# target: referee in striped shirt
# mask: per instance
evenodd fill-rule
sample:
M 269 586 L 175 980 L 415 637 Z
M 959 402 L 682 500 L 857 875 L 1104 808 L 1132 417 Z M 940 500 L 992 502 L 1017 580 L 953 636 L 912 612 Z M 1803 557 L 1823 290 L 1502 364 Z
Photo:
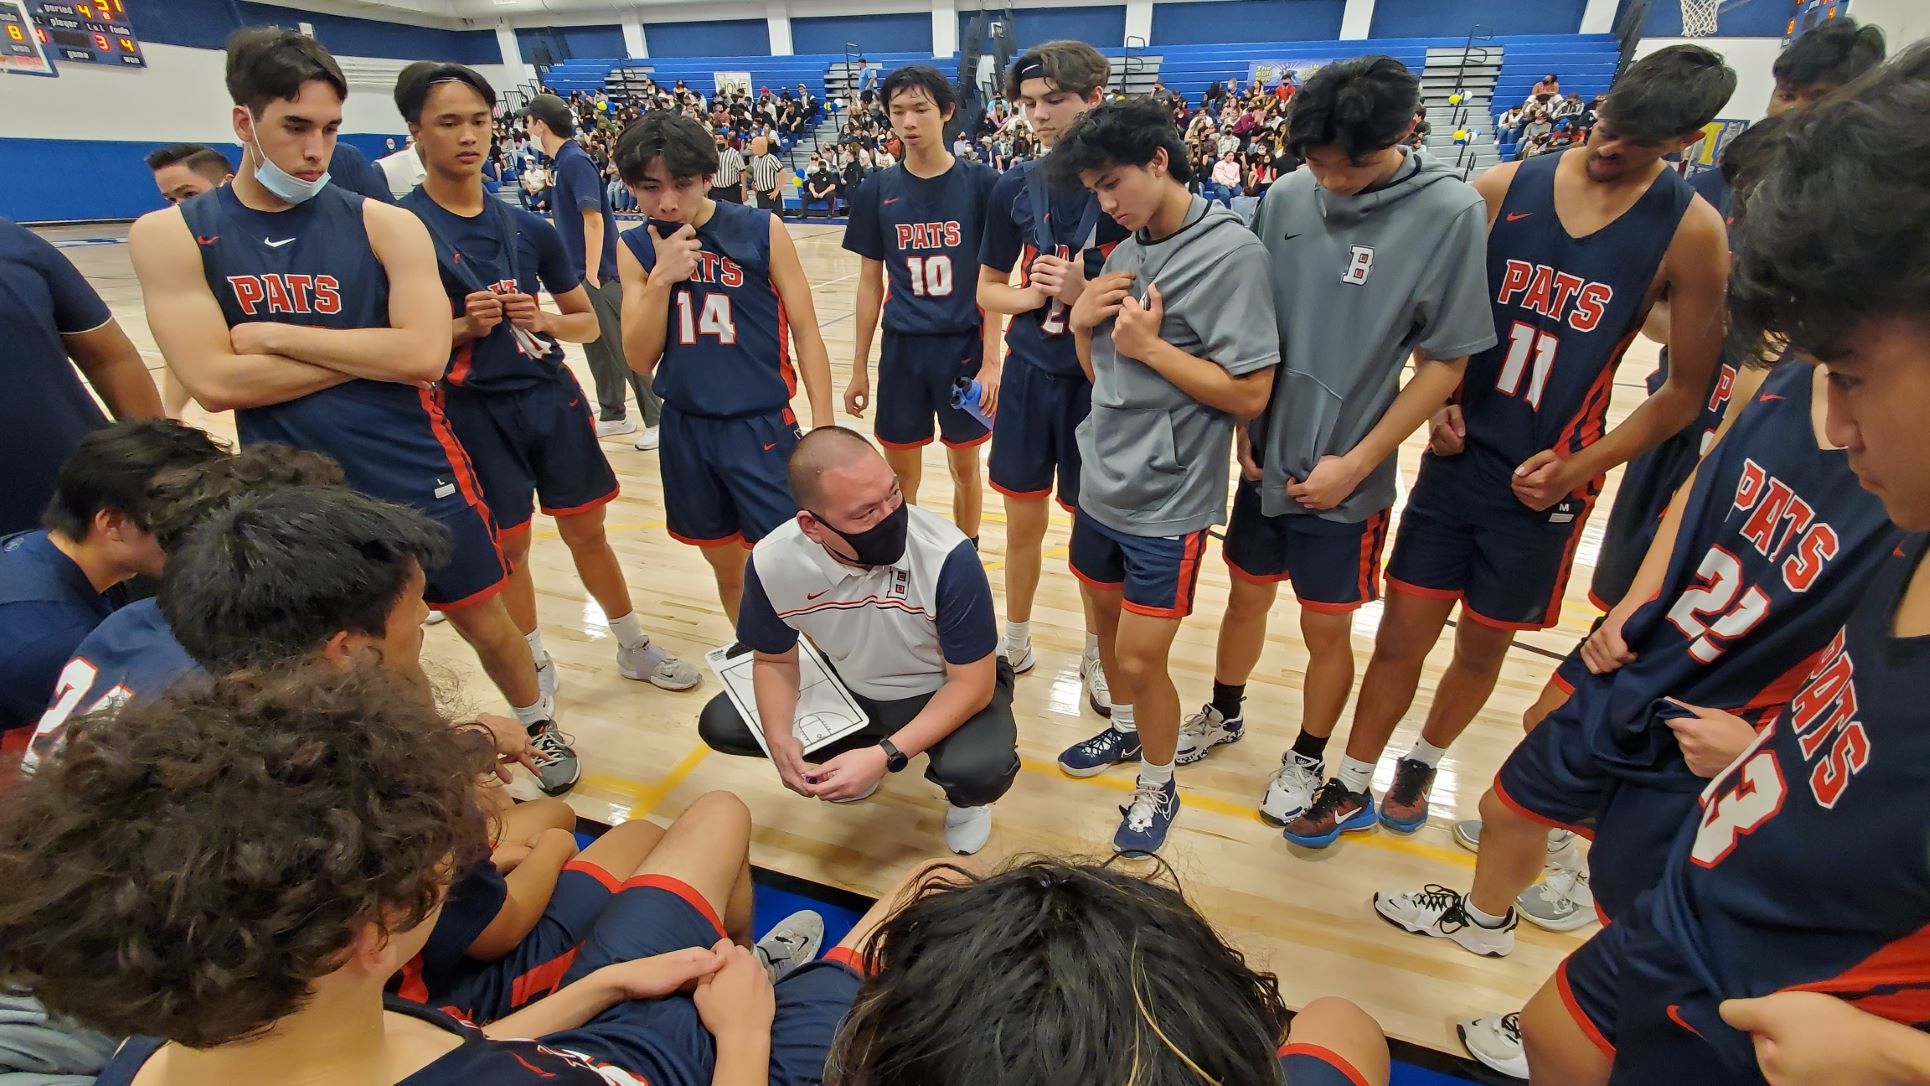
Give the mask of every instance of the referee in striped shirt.
M 779 197 L 779 181 L 784 168 L 781 160 L 770 151 L 768 141 L 760 136 L 753 144 L 755 155 L 749 163 L 751 187 L 755 194 L 757 207 L 781 214 L 781 203 Z
M 718 152 L 719 163 L 710 194 L 713 200 L 742 204 L 746 202 L 744 182 L 745 162 L 741 153 L 730 145 L 726 139 L 720 135 L 713 140 Z

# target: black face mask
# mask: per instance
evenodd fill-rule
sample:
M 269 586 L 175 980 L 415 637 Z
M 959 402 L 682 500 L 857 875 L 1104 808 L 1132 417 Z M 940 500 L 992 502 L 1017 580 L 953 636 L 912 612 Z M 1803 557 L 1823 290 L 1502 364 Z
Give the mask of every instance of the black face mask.
M 832 528 L 821 514 L 813 512 L 813 516 L 825 530 L 843 540 L 854 552 L 858 564 L 871 567 L 894 564 L 903 556 L 906 550 L 908 533 L 908 504 L 901 501 L 897 508 L 866 530 L 848 534 Z

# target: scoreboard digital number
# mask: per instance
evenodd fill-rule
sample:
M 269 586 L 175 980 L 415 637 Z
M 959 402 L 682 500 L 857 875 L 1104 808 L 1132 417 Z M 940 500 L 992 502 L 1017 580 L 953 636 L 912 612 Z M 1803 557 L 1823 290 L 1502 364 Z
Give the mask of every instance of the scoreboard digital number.
M 126 10 L 124 0 L 28 0 L 36 25 L 35 29 L 42 47 L 55 59 L 69 63 L 102 64 L 118 67 L 145 67 L 145 61 Z
M 39 32 L 23 0 L 0 0 L 0 72 L 47 76 L 57 75 L 43 48 Z

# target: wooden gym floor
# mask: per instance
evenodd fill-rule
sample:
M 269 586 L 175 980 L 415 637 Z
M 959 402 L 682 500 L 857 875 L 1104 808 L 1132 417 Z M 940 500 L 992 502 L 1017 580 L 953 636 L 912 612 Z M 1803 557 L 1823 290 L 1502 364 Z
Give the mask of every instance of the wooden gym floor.
M 1275 607 L 1267 649 L 1247 691 L 1248 740 L 1181 771 L 1185 807 L 1165 852 L 1192 900 L 1262 967 L 1276 971 L 1292 1007 L 1329 993 L 1354 999 L 1375 1015 L 1393 1037 L 1459 1055 L 1452 1022 L 1462 1017 L 1517 1008 L 1594 928 L 1558 935 L 1522 923 L 1517 952 L 1503 960 L 1477 959 L 1454 945 L 1409 935 L 1379 920 L 1367 902 L 1375 889 L 1436 883 L 1466 889 L 1474 859 L 1450 839 L 1452 819 L 1474 816 L 1480 795 L 1520 734 L 1520 720 L 1552 670 L 1598 612 L 1584 597 L 1613 486 L 1587 528 L 1559 629 L 1520 636 L 1489 706 L 1445 758 L 1433 794 L 1434 818 L 1412 838 L 1374 831 L 1317 852 L 1292 847 L 1256 816 L 1255 805 L 1299 723 L 1299 687 L 1306 663 L 1290 588 Z M 943 798 L 917 771 L 893 778 L 868 802 L 845 808 L 810 802 L 784 790 L 766 762 L 712 754 L 696 736 L 696 714 L 719 687 L 711 674 L 692 692 L 670 693 L 618 677 L 605 616 L 583 590 L 552 524 L 539 516 L 533 551 L 545 645 L 560 665 L 559 721 L 575 738 L 585 772 L 569 799 L 584 818 L 612 823 L 645 816 L 667 821 L 703 791 L 737 792 L 755 813 L 752 861 L 759 866 L 868 895 L 880 893 L 913 862 L 942 852 Z M 1084 782 L 1061 775 L 1053 763 L 1059 751 L 1104 726 L 1084 704 L 1077 671 L 1083 641 L 1078 585 L 1064 565 L 1070 518 L 1055 506 L 1032 628 L 1038 667 L 1017 682 L 1021 777 L 996 810 L 996 827 L 982 862 L 1030 852 L 1103 856 L 1132 778 L 1126 767 Z M 646 628 L 674 652 L 700 664 L 704 651 L 733 640 L 702 557 L 665 533 L 656 453 L 636 451 L 624 437 L 604 443 L 624 489 L 606 521 Z M 858 258 L 841 250 L 842 225 L 793 222 L 791 228 L 811 279 L 842 421 L 868 433 L 871 423 L 842 416 L 842 392 L 850 371 Z M 96 286 L 158 375 L 160 367 L 120 226 L 77 226 L 43 230 Z M 1216 634 L 1228 587 L 1224 564 L 1211 560 L 1172 656 L 1183 705 L 1188 712 L 1209 696 Z M 425 656 L 476 710 L 505 708 L 464 645 L 446 624 L 428 629 Z M 1005 542 L 1001 499 L 989 490 L 981 548 L 1003 620 Z M 1619 376 L 1614 421 L 1638 403 L 1657 348 L 1639 337 Z M 1398 754 L 1413 743 L 1452 642 L 1445 636 L 1432 654 L 1416 703 L 1389 745 Z M 927 450 L 921 502 L 949 515 L 952 487 L 938 445 Z M 1377 604 L 1357 612 L 1355 650 L 1363 674 L 1380 612 Z M 232 419 L 189 408 L 189 420 L 232 437 Z M 1404 480 L 1412 480 L 1422 443 L 1411 439 L 1401 453 Z M 587 389 L 591 383 L 579 347 L 570 346 L 570 362 Z M 1386 788 L 1392 761 L 1384 757 L 1374 786 Z

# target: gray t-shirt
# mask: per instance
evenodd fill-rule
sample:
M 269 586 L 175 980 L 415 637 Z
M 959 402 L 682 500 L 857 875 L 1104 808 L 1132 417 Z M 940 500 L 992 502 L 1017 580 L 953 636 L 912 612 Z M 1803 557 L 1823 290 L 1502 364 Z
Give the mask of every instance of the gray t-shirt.
M 1271 283 L 1283 363 L 1268 408 L 1248 429 L 1262 468 L 1262 510 L 1266 515 L 1311 514 L 1333 522 L 1356 523 L 1392 506 L 1395 498 L 1395 457 L 1385 460 L 1335 509 L 1315 513 L 1286 494 L 1287 483 L 1305 478 L 1322 456 L 1348 453 L 1379 423 L 1398 394 L 1406 361 L 1414 351 L 1429 360 L 1455 360 L 1486 350 L 1497 341 L 1487 293 L 1485 205 L 1481 196 L 1449 167 L 1416 150 L 1387 186 L 1348 198 L 1319 189 L 1309 171 L 1297 171 L 1272 186 L 1252 224 L 1271 257 Z
M 1082 511 L 1113 530 L 1136 536 L 1174 536 L 1225 522 L 1234 417 L 1194 399 L 1146 364 L 1115 352 L 1109 321 L 1093 331 L 1091 351 L 1094 375 L 1090 414 L 1076 432 L 1082 459 L 1079 504 Z M 1181 230 L 1155 243 L 1141 233 L 1119 244 L 1105 262 L 1103 273 L 1133 272 L 1132 295 L 1143 302 L 1148 285 L 1158 285 L 1164 308 L 1160 337 L 1178 350 L 1212 361 L 1237 377 L 1277 365 L 1280 357 L 1265 249 L 1229 210 L 1194 196 Z

